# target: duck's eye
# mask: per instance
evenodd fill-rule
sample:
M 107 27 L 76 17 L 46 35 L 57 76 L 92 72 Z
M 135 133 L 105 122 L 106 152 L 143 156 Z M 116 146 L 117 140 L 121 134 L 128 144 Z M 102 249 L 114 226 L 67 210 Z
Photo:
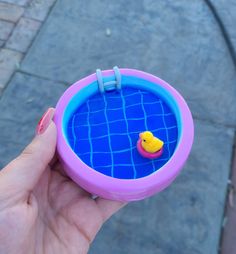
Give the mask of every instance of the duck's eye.
M 147 140 L 143 139 L 144 142 L 147 142 L 145 141 Z

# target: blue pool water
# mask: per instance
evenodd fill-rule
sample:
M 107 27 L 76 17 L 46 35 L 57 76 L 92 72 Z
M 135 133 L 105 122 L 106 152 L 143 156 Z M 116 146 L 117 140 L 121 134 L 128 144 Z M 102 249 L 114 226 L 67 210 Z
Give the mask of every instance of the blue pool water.
M 77 155 L 88 165 L 94 169 L 106 175 L 123 179 L 132 179 L 146 176 L 161 168 L 171 157 L 176 147 L 178 136 L 178 131 L 176 119 L 174 114 L 168 105 L 159 97 L 145 90 L 126 87 L 119 92 L 117 91 L 106 92 L 105 94 L 98 93 L 90 97 L 87 101 L 77 108 L 70 118 L 67 127 L 67 135 L 69 144 Z M 146 130 L 152 131 L 154 135 L 164 141 L 164 152 L 161 157 L 153 160 L 143 158 L 137 151 L 136 144 L 139 137 L 139 133 Z

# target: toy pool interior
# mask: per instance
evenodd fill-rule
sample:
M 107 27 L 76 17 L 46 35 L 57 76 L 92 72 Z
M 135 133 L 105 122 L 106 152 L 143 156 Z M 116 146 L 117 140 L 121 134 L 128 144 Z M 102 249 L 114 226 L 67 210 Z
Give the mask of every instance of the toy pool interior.
M 154 173 L 170 160 L 174 153 L 178 145 L 182 130 L 181 123 L 181 113 L 174 99 L 167 90 L 158 85 L 143 79 L 131 76 L 122 76 L 122 89 L 119 91 L 115 90 L 103 93 L 100 93 L 97 81 L 89 84 L 74 95 L 68 104 L 64 112 L 62 125 L 64 136 L 68 144 L 76 155 L 86 164 L 93 169 L 108 176 L 121 179 L 135 179 L 147 176 Z M 143 157 L 137 152 L 136 144 L 139 138 L 139 133 L 146 130 L 152 131 L 154 135 L 164 141 L 164 151 L 161 157 L 151 160 Z M 105 77 L 106 81 L 114 80 L 114 76 Z

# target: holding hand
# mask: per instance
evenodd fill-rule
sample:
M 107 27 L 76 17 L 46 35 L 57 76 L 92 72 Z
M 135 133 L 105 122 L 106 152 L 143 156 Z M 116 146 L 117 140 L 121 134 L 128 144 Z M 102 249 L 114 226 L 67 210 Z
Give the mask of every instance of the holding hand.
M 90 194 L 81 188 L 65 175 L 60 163 L 55 156 L 56 140 L 56 127 L 52 121 L 54 109 L 50 108 L 41 119 L 37 128 L 37 134 L 31 144 L 26 147 L 22 154 L 0 171 L 0 253 L 11 254 L 56 253 L 66 253 L 70 254 L 87 253 L 90 244 L 104 222 L 114 213 L 122 207 L 124 203 L 102 199 L 103 198 L 92 199 Z

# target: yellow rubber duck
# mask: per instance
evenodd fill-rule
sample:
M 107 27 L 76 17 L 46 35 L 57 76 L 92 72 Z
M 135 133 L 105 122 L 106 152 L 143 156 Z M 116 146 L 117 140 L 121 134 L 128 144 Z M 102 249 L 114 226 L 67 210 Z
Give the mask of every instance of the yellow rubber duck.
M 157 151 L 161 150 L 164 144 L 164 142 L 153 135 L 152 132 L 148 131 L 147 131 L 140 133 L 139 136 L 142 141 L 141 144 L 143 148 L 146 152 L 153 153 L 157 152 Z

